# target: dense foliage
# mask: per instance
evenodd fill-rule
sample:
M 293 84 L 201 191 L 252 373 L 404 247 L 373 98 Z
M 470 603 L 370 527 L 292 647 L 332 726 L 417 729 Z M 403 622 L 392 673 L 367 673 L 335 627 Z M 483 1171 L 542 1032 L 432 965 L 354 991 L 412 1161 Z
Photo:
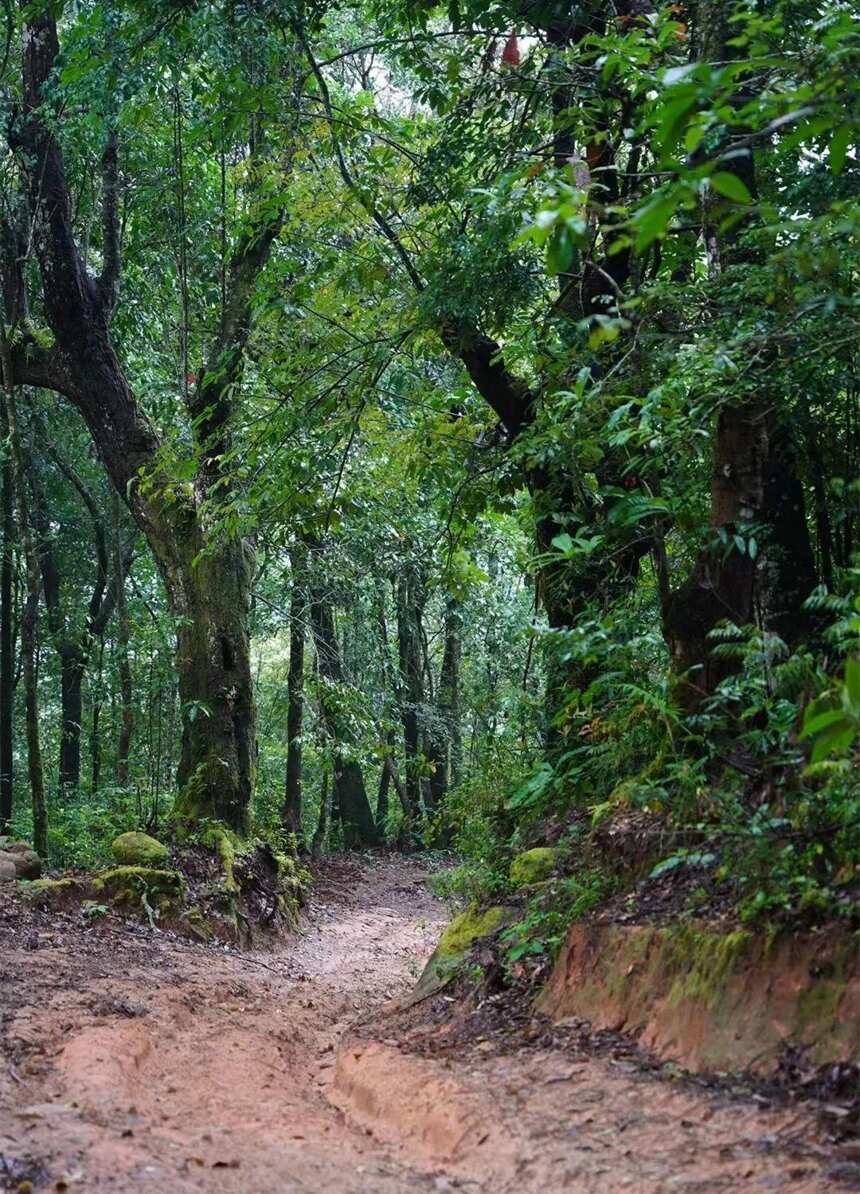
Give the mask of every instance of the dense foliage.
M 394 842 L 407 848 L 455 846 L 463 858 L 450 886 L 470 899 L 505 888 L 511 857 L 542 841 L 561 845 L 564 876 L 536 899 L 512 949 L 555 942 L 567 918 L 588 910 L 623 880 L 591 843 L 614 820 L 653 824 L 668 843 L 653 872 L 701 875 L 700 891 L 728 890 L 744 915 L 855 915 L 860 861 L 860 665 L 858 341 L 860 24 L 848 5 L 787 0 L 615 5 L 499 2 L 306 4 L 289 0 L 168 4 L 80 2 L 7 9 L 0 93 L 8 144 L 1 153 L 5 427 L 0 651 L 0 821 L 35 837 L 54 864 L 94 864 L 120 829 L 217 818 L 293 835 L 306 846 Z M 40 782 L 44 786 L 48 836 L 40 835 Z

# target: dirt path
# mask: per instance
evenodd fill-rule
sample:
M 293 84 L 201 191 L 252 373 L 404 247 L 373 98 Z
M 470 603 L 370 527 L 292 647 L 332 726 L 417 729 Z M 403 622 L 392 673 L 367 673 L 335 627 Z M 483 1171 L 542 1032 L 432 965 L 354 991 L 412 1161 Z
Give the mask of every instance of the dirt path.
M 429 894 L 420 863 L 403 859 L 341 864 L 317 890 L 303 934 L 278 955 L 244 955 L 170 941 L 143 930 L 82 928 L 74 917 L 34 916 L 28 921 L 0 908 L 0 1188 L 90 1191 L 344 1192 L 443 1191 L 459 1186 L 497 1191 L 547 1190 L 648 1192 L 787 1189 L 805 1194 L 836 1188 L 824 1175 L 803 1123 L 795 1113 L 753 1110 L 620 1070 L 604 1060 L 531 1050 L 500 1056 L 489 1042 L 479 1043 L 461 1060 L 421 1059 L 393 1039 L 368 1042 L 352 1035 L 350 1025 L 408 988 L 434 946 L 445 912 Z

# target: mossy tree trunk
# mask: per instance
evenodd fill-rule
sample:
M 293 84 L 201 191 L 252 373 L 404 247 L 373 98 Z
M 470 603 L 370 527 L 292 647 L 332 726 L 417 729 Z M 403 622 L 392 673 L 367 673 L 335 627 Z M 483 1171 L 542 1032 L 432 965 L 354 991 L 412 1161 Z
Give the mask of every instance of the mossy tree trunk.
M 248 627 L 254 559 L 241 540 L 231 540 L 208 551 L 196 535 L 192 537 L 187 565 L 170 578 L 173 611 L 178 614 L 177 663 L 182 719 L 181 751 L 177 777 L 179 788 L 174 814 L 182 821 L 219 820 L 240 833 L 246 831 L 256 769 L 255 713 Z

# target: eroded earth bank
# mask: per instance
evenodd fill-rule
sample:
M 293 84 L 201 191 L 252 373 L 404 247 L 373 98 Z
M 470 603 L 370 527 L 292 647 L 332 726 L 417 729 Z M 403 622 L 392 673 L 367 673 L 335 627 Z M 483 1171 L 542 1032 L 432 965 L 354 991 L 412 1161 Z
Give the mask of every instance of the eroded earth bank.
M 319 879 L 301 932 L 276 953 L 246 954 L 182 941 L 113 919 L 85 926 L 77 914 L 39 913 L 10 900 L 0 911 L 0 1189 L 100 1191 L 396 1191 L 464 1189 L 652 1192 L 785 1189 L 807 1192 L 842 1188 L 853 1167 L 835 1162 L 809 1111 L 694 1085 L 640 1065 L 633 1050 L 594 1047 L 581 1033 L 550 1031 L 527 1018 L 502 1034 L 474 1031 L 458 1038 L 444 1018 L 445 993 L 405 1015 L 386 1010 L 413 986 L 446 921 L 445 909 L 430 893 L 420 861 L 372 858 L 333 861 Z

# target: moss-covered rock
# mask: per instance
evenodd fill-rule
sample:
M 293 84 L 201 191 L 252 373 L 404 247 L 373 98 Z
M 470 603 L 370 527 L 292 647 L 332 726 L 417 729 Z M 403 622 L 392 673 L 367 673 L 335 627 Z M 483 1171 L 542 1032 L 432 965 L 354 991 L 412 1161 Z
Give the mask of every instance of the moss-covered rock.
M 214 930 L 210 921 L 197 905 L 193 905 L 181 915 L 181 926 L 192 936 L 202 941 L 209 942 L 214 936 Z
M 488 936 L 498 930 L 506 920 L 509 910 L 505 906 L 499 905 L 482 910 L 472 907 L 454 918 L 443 933 L 438 944 L 434 955 L 443 958 L 461 957 L 480 939 Z
M 168 848 L 158 840 L 143 832 L 134 831 L 122 834 L 113 841 L 111 847 L 112 854 L 119 864 L 129 866 L 137 866 L 159 868 L 167 861 L 169 854 Z
M 518 855 L 512 862 L 510 868 L 510 880 L 513 887 L 517 889 L 535 884 L 550 878 L 554 871 L 557 864 L 559 851 L 552 847 L 536 847 Z
M 406 1006 L 419 1002 L 442 989 L 461 969 L 475 946 L 481 941 L 517 919 L 518 910 L 508 906 L 498 905 L 483 909 L 473 907 L 455 917 L 443 933 L 416 986 L 404 1002 Z
M 182 875 L 178 871 L 138 866 L 120 866 L 100 873 L 93 879 L 93 889 L 96 894 L 108 900 L 119 910 L 133 912 L 145 911 L 149 914 L 167 914 L 176 912 L 183 902 L 185 895 L 185 884 Z
M 55 879 L 39 879 L 32 881 L 25 881 L 20 884 L 20 892 L 24 899 L 35 907 L 55 910 L 68 908 L 82 902 L 89 893 L 86 883 L 76 878 L 67 877 Z

